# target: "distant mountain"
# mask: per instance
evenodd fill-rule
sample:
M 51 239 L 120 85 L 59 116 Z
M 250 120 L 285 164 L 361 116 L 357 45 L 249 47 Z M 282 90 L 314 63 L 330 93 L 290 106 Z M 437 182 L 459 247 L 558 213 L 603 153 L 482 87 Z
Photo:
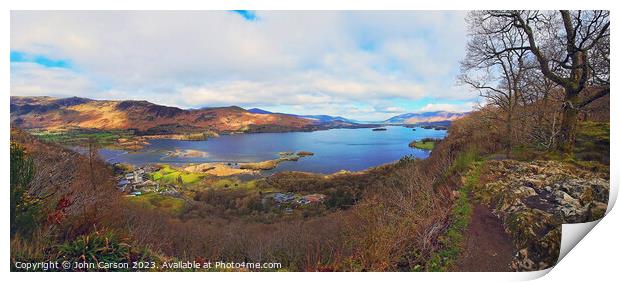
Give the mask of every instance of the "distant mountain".
M 462 118 L 469 113 L 461 113 L 442 111 L 434 111 L 432 112 L 409 113 L 398 115 L 384 121 L 384 123 L 391 124 L 410 124 L 423 123 L 436 122 L 453 121 Z
M 246 110 L 251 113 L 258 114 L 272 114 L 272 112 L 257 108 L 253 108 Z
M 338 116 L 322 115 L 303 115 L 287 114 L 285 115 L 289 115 L 297 117 L 305 118 L 317 121 L 319 123 L 330 123 L 337 122 L 355 124 L 360 123 L 358 122 L 353 120 Z M 272 112 L 258 108 L 252 108 L 247 110 L 249 112 L 257 114 L 273 114 L 273 112 Z M 282 113 L 280 114 L 284 114 L 286 113 Z
M 132 129 L 145 134 L 172 134 L 211 131 L 222 132 L 270 132 L 315 130 L 317 126 L 314 120 L 295 116 L 275 113 L 257 115 L 237 106 L 196 109 L 191 110 L 159 105 L 144 101 L 129 100 L 125 101 L 94 100 L 76 97 L 68 98 L 38 97 L 21 97 L 11 96 L 10 101 L 11 124 L 24 128 L 61 129 L 82 128 L 112 130 L 123 130 Z
M 323 129 L 369 127 L 370 125 L 359 124 L 346 118 L 323 115 L 312 115 L 306 116 L 289 114 L 275 113 L 256 108 L 246 110 L 238 106 L 220 107 L 205 107 L 198 109 L 185 109 L 160 105 L 145 101 L 128 100 L 124 101 L 98 100 L 77 97 L 65 98 L 57 98 L 44 96 L 38 97 L 26 97 L 10 96 L 10 103 L 11 125 L 29 129 L 36 128 L 53 130 L 76 129 L 125 130 L 134 130 L 139 134 L 153 135 L 191 133 L 210 131 L 223 133 L 228 132 L 268 132 L 309 131 Z
M 339 122 L 350 123 L 354 124 L 359 122 L 353 120 L 338 116 L 322 115 L 302 115 L 297 117 L 302 117 L 311 119 L 316 120 L 320 122 Z

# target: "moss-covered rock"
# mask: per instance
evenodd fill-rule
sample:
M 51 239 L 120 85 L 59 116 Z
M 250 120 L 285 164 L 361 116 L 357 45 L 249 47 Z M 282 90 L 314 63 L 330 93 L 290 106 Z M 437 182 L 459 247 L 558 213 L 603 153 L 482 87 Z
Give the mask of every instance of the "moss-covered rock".
M 505 230 L 511 235 L 520 251 L 516 254 L 511 267 L 517 271 L 527 271 L 544 269 L 554 265 L 558 258 L 561 234 L 561 224 L 587 222 L 601 218 L 606 212 L 609 190 L 609 174 L 586 170 L 564 162 L 548 161 L 521 162 L 512 160 L 488 161 L 482 173 L 483 184 L 473 192 L 477 200 L 492 207 L 494 212 L 504 223 Z

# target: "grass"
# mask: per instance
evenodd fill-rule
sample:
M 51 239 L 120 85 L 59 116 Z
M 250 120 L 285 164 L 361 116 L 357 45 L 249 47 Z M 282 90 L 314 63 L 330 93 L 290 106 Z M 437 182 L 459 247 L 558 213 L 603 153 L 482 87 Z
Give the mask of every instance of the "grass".
M 580 122 L 577 127 L 577 138 L 587 138 L 604 142 L 610 142 L 610 122 Z
M 412 147 L 424 150 L 433 150 L 435 146 L 435 142 L 433 141 L 414 141 L 409 144 L 410 147 Z
M 191 173 L 178 170 L 172 168 L 168 165 L 163 165 L 161 169 L 150 174 L 150 178 L 154 180 L 154 181 L 158 181 L 166 183 L 178 183 L 180 178 L 183 184 L 190 184 L 195 183 L 199 181 L 203 178 L 203 175 L 198 173 Z
M 160 170 L 163 174 L 167 174 L 172 173 L 177 171 L 173 169 L 168 165 L 164 165 Z
M 154 192 L 150 192 L 137 196 L 131 197 L 127 197 L 129 201 L 145 208 L 151 209 L 155 209 L 170 213 L 176 215 L 181 214 L 184 210 L 185 205 L 185 201 L 181 199 L 169 196 L 162 195 Z
M 596 161 L 607 164 L 609 163 L 610 155 L 610 124 L 607 122 L 582 122 L 577 125 L 576 139 L 574 151 L 576 159 L 583 161 Z
M 234 188 L 251 190 L 256 189 L 256 180 L 244 181 L 239 180 L 235 178 L 223 178 L 215 181 L 210 185 L 214 188 Z
M 563 154 L 557 151 L 552 151 L 542 150 L 531 145 L 525 145 L 515 146 L 511 151 L 511 158 L 521 161 L 527 161 L 535 159 L 552 160 L 565 162 L 569 162 L 577 164 L 583 163 L 587 165 L 588 162 L 597 162 L 605 165 L 609 165 L 610 151 L 610 126 L 609 122 L 597 122 L 588 121 L 584 122 L 578 122 L 576 130 L 576 135 L 573 153 L 569 155 Z
M 114 142 L 120 138 L 132 136 L 129 132 L 119 130 L 109 131 L 72 130 L 66 131 L 57 131 L 35 130 L 30 131 L 30 133 L 35 136 L 36 136 L 45 141 L 67 145 L 83 145 L 88 143 L 89 139 L 93 139 L 100 145 L 105 146 L 114 144 Z
M 424 150 L 433 150 L 438 142 L 440 142 L 440 139 L 430 138 L 424 138 L 416 141 L 412 141 L 410 144 L 409 142 L 409 147 L 416 148 Z
M 551 160 L 571 163 L 586 169 L 595 170 L 604 170 L 604 167 L 609 165 L 610 153 L 610 128 L 608 122 L 581 122 L 577 124 L 576 137 L 573 154 L 564 154 L 557 151 L 552 151 L 542 150 L 531 145 L 523 145 L 512 147 L 510 158 L 521 161 L 528 161 L 536 159 Z
M 442 244 L 442 248 L 432 255 L 426 266 L 427 271 L 449 271 L 458 258 L 461 252 L 464 238 L 463 234 L 469 225 L 472 213 L 472 206 L 469 195 L 474 188 L 478 185 L 482 163 L 475 152 L 470 151 L 460 154 L 455 161 L 452 169 L 459 171 L 463 171 L 467 168 L 464 185 L 459 188 L 459 196 L 454 205 L 452 212 L 452 220 L 445 234 L 440 236 L 439 240 Z
M 480 160 L 480 158 L 477 152 L 473 150 L 468 150 L 458 155 L 456 159 L 453 162 L 449 170 L 449 171 L 453 173 L 456 172 L 464 172 L 468 170 L 473 163 Z

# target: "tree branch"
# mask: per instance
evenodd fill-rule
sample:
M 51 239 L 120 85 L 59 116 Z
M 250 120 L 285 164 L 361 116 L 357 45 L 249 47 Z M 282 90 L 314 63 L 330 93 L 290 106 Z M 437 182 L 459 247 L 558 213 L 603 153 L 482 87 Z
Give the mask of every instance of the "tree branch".
M 523 29 L 527 36 L 530 50 L 535 56 L 541 67 L 543 74 L 556 83 L 564 86 L 568 86 L 569 84 L 567 80 L 557 75 L 550 70 L 549 63 L 548 59 L 544 56 L 537 46 L 533 32 L 531 28 L 525 21 L 518 12 L 513 12 L 512 16 L 518 23 L 518 27 Z
M 588 96 L 577 105 L 577 108 L 581 109 L 582 108 L 593 102 L 598 99 L 610 94 L 610 89 L 609 85 L 601 89 L 593 95 Z

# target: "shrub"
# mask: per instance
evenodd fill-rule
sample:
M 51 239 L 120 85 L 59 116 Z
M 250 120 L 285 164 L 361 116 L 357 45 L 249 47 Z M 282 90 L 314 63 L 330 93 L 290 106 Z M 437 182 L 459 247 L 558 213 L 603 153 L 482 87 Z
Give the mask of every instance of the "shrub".
M 100 232 L 95 232 L 88 235 L 84 235 L 79 237 L 73 241 L 63 243 L 57 247 L 57 256 L 67 261 L 74 262 L 120 262 L 129 260 L 130 246 L 122 241 L 112 232 L 108 232 L 104 233 Z
M 24 148 L 16 143 L 11 143 L 10 152 L 10 176 L 11 208 L 10 212 L 11 236 L 15 235 L 18 232 L 22 233 L 22 236 L 29 236 L 37 226 L 39 222 L 41 211 L 40 199 L 32 196 L 28 193 L 28 187 L 34 176 L 34 166 L 32 158 L 28 156 Z
M 452 164 L 451 168 L 450 169 L 455 172 L 463 172 L 467 171 L 474 162 L 480 160 L 479 156 L 475 150 L 467 150 L 466 152 L 460 153 Z
M 41 262 L 46 260 L 45 251 L 49 246 L 49 241 L 37 230 L 27 237 L 23 237 L 20 233 L 16 233 L 11 239 L 10 243 L 11 271 L 25 271 L 22 269 L 18 269 L 15 263 L 18 262 L 33 262 L 31 263 Z
M 467 166 L 469 170 L 467 173 L 464 185 L 459 190 L 459 196 L 454 205 L 452 212 L 452 219 L 447 231 L 439 239 L 443 248 L 433 255 L 426 266 L 428 271 L 447 271 L 452 267 L 459 256 L 461 251 L 461 246 L 464 238 L 463 234 L 469 225 L 472 213 L 472 205 L 469 198 L 470 192 L 477 186 L 479 181 L 481 164 L 472 160 Z M 471 160 L 471 155 L 464 153 L 461 158 L 461 162 L 465 162 Z M 412 269 L 416 271 L 421 269 Z
M 99 263 L 111 264 L 120 263 L 128 263 L 136 261 L 152 261 L 152 257 L 148 250 L 135 251 L 128 243 L 127 238 L 120 238 L 115 232 L 109 231 L 96 231 L 90 234 L 80 236 L 72 241 L 66 242 L 55 247 L 54 259 L 56 259 L 70 262 L 72 267 L 77 263 L 93 263 L 96 265 Z M 89 269 L 70 269 L 73 271 L 101 271 L 106 269 L 88 268 Z M 127 268 L 119 268 L 115 269 L 107 269 L 112 271 L 117 270 L 132 270 Z M 133 266 L 129 263 L 129 267 Z

